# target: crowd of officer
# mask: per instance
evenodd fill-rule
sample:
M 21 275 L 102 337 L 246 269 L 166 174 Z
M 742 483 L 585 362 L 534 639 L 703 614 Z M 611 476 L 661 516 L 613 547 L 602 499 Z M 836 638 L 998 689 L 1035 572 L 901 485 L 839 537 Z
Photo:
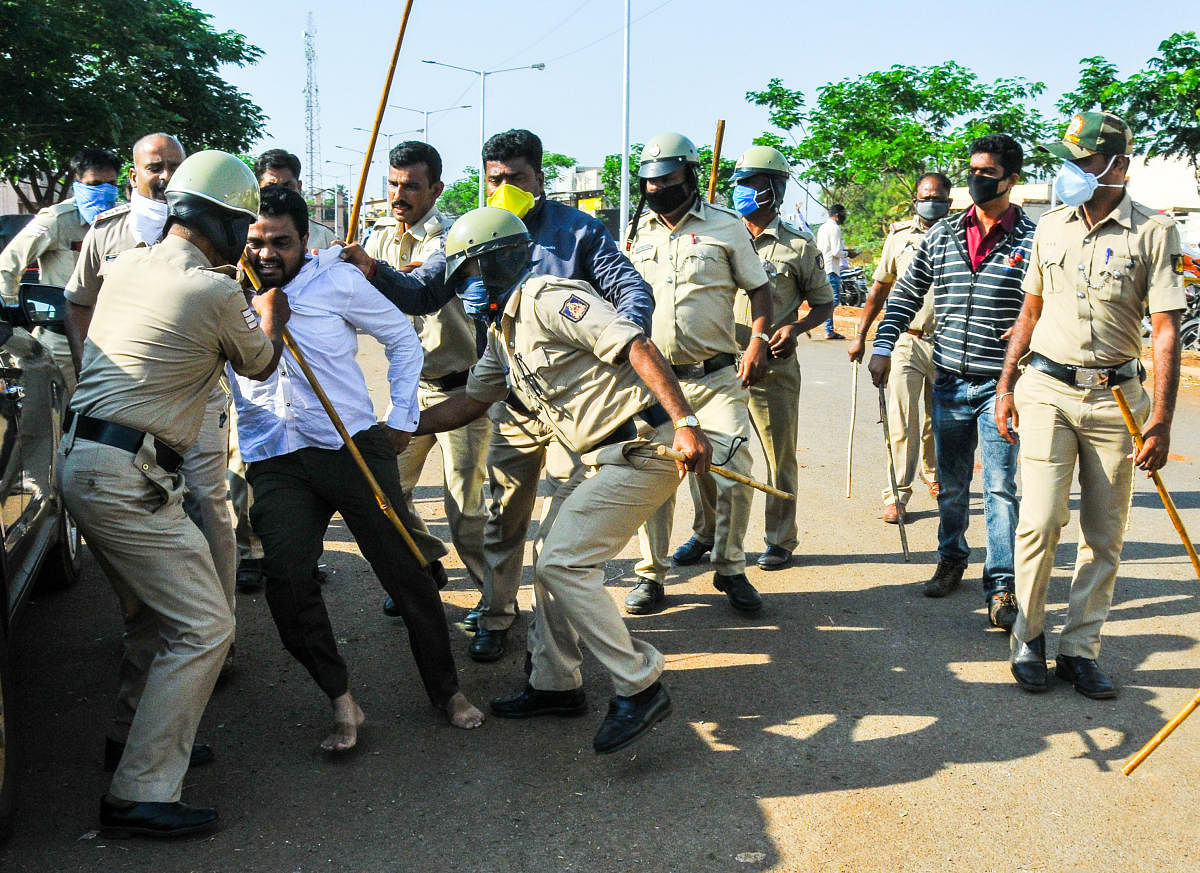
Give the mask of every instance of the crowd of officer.
M 754 440 L 764 450 L 768 486 L 796 493 L 800 376 L 796 339 L 833 315 L 836 268 L 808 232 L 780 218 L 790 167 L 777 149 L 756 145 L 737 159 L 731 209 L 703 197 L 696 146 L 676 132 L 650 138 L 639 163 L 640 202 L 618 241 L 593 217 L 546 197 L 541 140 L 527 129 L 493 135 L 482 151 L 489 204 L 452 221 L 437 209 L 443 165 L 430 145 L 405 141 L 389 152 L 389 216 L 378 221 L 366 243 L 329 248 L 333 235 L 299 209 L 299 159 L 273 149 L 250 168 L 222 151 L 186 155 L 174 136 L 152 133 L 133 144 L 129 203 L 116 205 L 117 157 L 89 148 L 75 161 L 75 197 L 38 215 L 0 257 L 8 296 L 31 260 L 66 288 L 69 356 L 58 353 L 75 386 L 58 465 L 65 500 L 120 600 L 126 626 L 116 714 L 104 756 L 114 779 L 99 814 L 107 833 L 172 837 L 213 828 L 217 810 L 181 802 L 183 774 L 215 756 L 194 734 L 221 669 L 231 666 L 235 589 L 264 587 L 285 644 L 334 702 L 335 730 L 322 747 L 333 754 L 351 747 L 362 712 L 350 697 L 319 587 L 320 531 L 354 476 L 352 459 L 320 415 L 293 349 L 284 350 L 285 325 L 294 317 L 299 345 L 326 367 L 330 398 L 354 407 L 354 442 L 399 453 L 395 468 L 375 468 L 410 530 L 412 549 L 395 568 L 373 558 L 389 594 L 383 610 L 404 615 L 429 694 L 457 727 L 477 727 L 483 716 L 458 696 L 433 591 L 445 584 L 446 544 L 430 534 L 408 502 L 433 444 L 439 445 L 449 538 L 481 598 L 467 617 L 472 660 L 500 659 L 517 618 L 525 545 L 540 487 L 544 498 L 534 546 L 525 679 L 517 692 L 491 701 L 495 717 L 578 716 L 588 712 L 580 669 L 583 646 L 611 673 L 615 693 L 593 743 L 599 754 L 632 744 L 672 711 L 661 652 L 632 636 L 604 585 L 603 565 L 637 533 L 642 555 L 623 608 L 634 615 L 663 608 L 667 568 L 711 560 L 714 584 L 734 610 L 754 616 L 765 604 L 745 572 L 750 486 L 712 472 L 713 462 L 748 477 Z M 1075 115 L 1063 140 L 1043 147 L 1064 161 L 1053 187 L 1062 204 L 1036 226 L 1010 199 L 1024 156 L 1012 138 L 995 133 L 972 144 L 968 180 L 973 206 L 950 216 L 950 179 L 933 172 L 917 180 L 911 218 L 892 227 L 848 353 L 859 362 L 879 313 L 869 372 L 877 385 L 891 384 L 888 414 L 898 481 L 884 492 L 884 521 L 901 523 L 918 474 L 939 500 L 939 564 L 924 593 L 942 597 L 959 584 L 968 561 L 965 508 L 976 442 L 984 445 L 988 537 L 983 582 L 991 623 L 1010 631 L 1013 678 L 1030 692 L 1048 688 L 1043 602 L 1076 464 L 1081 485 L 1081 542 L 1055 672 L 1089 698 L 1113 697 L 1117 688 L 1097 664 L 1101 629 L 1111 603 L 1135 466 L 1150 472 L 1166 463 L 1179 367 L 1178 322 L 1183 305 L 1180 237 L 1171 220 L 1130 200 L 1124 185 L 1134 138 L 1124 121 L 1106 112 Z M 392 405 L 376 440 L 349 342 L 365 318 L 387 334 Z M 785 569 L 798 548 L 795 500 L 767 499 L 762 570 Z M 695 508 L 691 537 L 671 553 L 675 490 L 686 473 Z M 1154 392 L 1142 389 L 1140 323 L 1148 307 L 1152 326 Z M 1136 453 L 1110 389 L 1119 384 L 1146 433 Z M 248 238 L 269 287 L 256 295 L 241 263 Z M 313 518 L 314 543 L 294 542 L 296 512 Z M 237 512 L 225 506 L 231 442 L 248 455 L 229 466 Z M 1012 479 L 1019 450 L 1022 480 L 1019 520 Z M 231 425 L 228 384 L 235 385 L 238 419 Z M 393 537 L 382 517 L 369 530 Z

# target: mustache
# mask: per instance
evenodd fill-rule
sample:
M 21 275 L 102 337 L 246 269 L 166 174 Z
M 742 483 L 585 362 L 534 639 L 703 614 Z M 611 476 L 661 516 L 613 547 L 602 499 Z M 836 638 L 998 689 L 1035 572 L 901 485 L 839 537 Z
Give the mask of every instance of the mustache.
M 398 198 L 392 201 L 392 208 L 395 209 L 399 208 L 408 210 L 413 208 L 413 205 L 404 199 Z

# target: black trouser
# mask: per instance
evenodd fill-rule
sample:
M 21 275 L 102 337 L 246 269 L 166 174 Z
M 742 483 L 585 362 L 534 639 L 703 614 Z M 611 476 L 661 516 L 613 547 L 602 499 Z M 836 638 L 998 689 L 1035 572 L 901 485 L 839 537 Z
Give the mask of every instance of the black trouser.
M 419 566 L 403 539 L 383 513 L 347 449 L 304 448 L 288 454 L 248 464 L 247 479 L 253 490 L 252 523 L 263 544 L 267 601 L 285 647 L 309 672 L 323 691 L 332 699 L 348 691 L 348 669 L 339 654 L 315 570 L 323 548 L 323 538 L 334 511 L 340 513 L 382 585 L 400 609 L 421 678 L 434 705 L 441 708 L 459 689 L 444 612 L 435 582 Z M 408 527 L 414 523 L 402 494 L 394 449 L 382 424 L 355 435 L 355 442 L 390 503 Z

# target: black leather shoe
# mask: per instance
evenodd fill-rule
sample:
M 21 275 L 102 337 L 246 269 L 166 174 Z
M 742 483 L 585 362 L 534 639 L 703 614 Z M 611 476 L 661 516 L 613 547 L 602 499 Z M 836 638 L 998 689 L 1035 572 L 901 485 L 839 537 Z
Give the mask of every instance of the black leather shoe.
M 106 737 L 105 741 L 104 760 L 103 768 L 105 772 L 115 772 L 125 749 L 125 744 Z M 212 763 L 215 759 L 215 753 L 210 745 L 198 743 L 192 746 L 189 762 L 189 767 L 203 766 Z
M 726 594 L 732 607 L 740 612 L 749 613 L 756 613 L 762 609 L 762 601 L 760 595 L 743 573 L 731 575 L 718 574 L 714 574 L 714 587 Z
M 637 583 L 624 600 L 625 609 L 628 613 L 637 615 L 653 613 L 661 609 L 665 601 L 665 593 L 663 584 L 639 576 Z
M 771 571 L 783 569 L 792 563 L 792 553 L 778 546 L 771 545 L 760 555 L 755 564 L 763 570 Z
M 395 603 L 394 599 L 389 596 L 384 601 L 382 609 L 385 615 L 395 618 L 401 616 L 401 612 Z
M 239 592 L 246 593 L 254 593 L 262 590 L 264 583 L 264 575 L 261 559 L 253 559 L 247 558 L 238 563 L 236 574 L 236 587 Z
M 217 827 L 219 817 L 216 808 L 193 807 L 183 802 L 143 802 L 126 804 L 103 797 L 100 806 L 101 834 L 106 837 L 125 838 L 136 836 L 159 838 L 175 838 L 204 832 Z
M 1039 693 L 1048 690 L 1048 679 L 1045 655 L 1045 638 L 1043 633 L 1027 643 L 1016 639 L 1016 646 L 1010 657 L 1010 667 L 1012 674 L 1020 687 L 1029 692 Z
M 937 598 L 946 596 L 959 585 L 967 565 L 963 563 L 955 562 L 940 558 L 934 575 L 924 583 L 923 592 L 926 597 Z
M 480 604 L 466 613 L 461 622 L 464 627 L 473 634 L 479 629 L 479 619 L 485 613 Z
M 1056 659 L 1056 676 L 1070 682 L 1077 692 L 1092 699 L 1110 699 L 1117 696 L 1117 690 L 1114 684 L 1098 666 L 1095 660 L 1082 657 L 1059 654 Z
M 596 754 L 608 754 L 627 747 L 668 716 L 672 710 L 671 698 L 662 683 L 655 683 L 657 690 L 645 703 L 637 703 L 634 697 L 614 697 L 610 703 L 608 712 L 592 742 Z
M 1014 594 L 1006 591 L 990 595 L 988 606 L 990 623 L 996 627 L 1010 633 L 1017 617 L 1018 609 Z
M 471 659 L 478 662 L 493 662 L 501 658 L 505 651 L 507 629 L 490 629 L 479 627 L 476 632 L 474 637 L 468 648 L 468 654 Z
M 675 565 L 682 566 L 692 565 L 700 563 L 706 554 L 710 553 L 714 544 L 710 542 L 705 542 L 694 536 L 672 553 L 672 561 Z
M 520 719 L 546 715 L 553 715 L 565 717 L 578 717 L 587 714 L 587 703 L 585 693 L 581 687 L 565 691 L 546 691 L 538 690 L 527 684 L 522 691 L 514 695 L 493 699 L 490 703 L 491 712 L 500 718 Z

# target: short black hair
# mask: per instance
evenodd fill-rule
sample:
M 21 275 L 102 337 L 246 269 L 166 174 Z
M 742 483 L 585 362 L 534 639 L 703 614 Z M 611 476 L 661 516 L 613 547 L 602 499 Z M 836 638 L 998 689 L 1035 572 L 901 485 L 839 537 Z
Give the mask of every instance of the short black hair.
M 430 185 L 436 184 L 440 179 L 442 171 L 442 160 L 436 149 L 426 143 L 419 141 L 404 141 L 392 148 L 389 154 L 389 163 L 391 167 L 399 169 L 417 164 L 424 164 L 428 172 Z
M 918 188 L 925 179 L 933 179 L 944 192 L 949 195 L 953 187 L 950 178 L 944 173 L 934 171 L 924 173 L 918 178 L 914 187 L 914 193 L 917 186 Z
M 70 168 L 73 178 L 78 179 L 89 170 L 99 170 L 109 168 L 119 175 L 121 167 L 121 160 L 113 153 L 105 149 L 94 147 L 89 147 L 83 149 L 70 160 Z
M 972 156 L 979 153 L 987 153 L 998 159 L 1004 170 L 1006 176 L 1020 173 L 1023 165 L 1023 150 L 1016 140 L 1005 134 L 989 134 L 976 139 L 971 143 L 969 153 Z
M 482 162 L 495 161 L 506 163 L 515 158 L 524 158 L 535 170 L 540 171 L 542 167 L 543 149 L 541 139 L 529 130 L 521 129 L 512 129 L 492 136 L 486 142 L 482 151 Z
M 292 189 L 279 185 L 268 185 L 261 189 L 259 194 L 260 200 L 259 215 L 267 217 L 276 217 L 286 215 L 291 217 L 301 239 L 308 234 L 309 226 L 308 206 L 302 196 Z
M 256 179 L 260 180 L 267 170 L 290 169 L 297 180 L 301 179 L 302 164 L 297 156 L 282 149 L 271 149 L 262 153 L 255 162 L 254 171 Z
M 840 203 L 835 203 L 829 208 L 828 212 L 830 216 L 838 214 L 846 214 L 847 211 L 844 205 Z

